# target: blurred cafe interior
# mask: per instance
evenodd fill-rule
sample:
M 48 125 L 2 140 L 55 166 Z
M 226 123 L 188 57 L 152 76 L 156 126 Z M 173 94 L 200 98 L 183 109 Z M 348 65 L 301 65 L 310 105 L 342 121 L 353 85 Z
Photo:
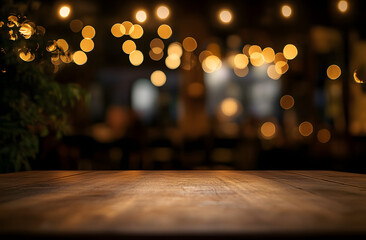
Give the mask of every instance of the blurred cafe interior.
M 289 0 L 223 1 L 213 0 L 157 1 L 153 0 L 113 1 L 82 0 L 74 1 L 26 1 L 4 0 L 1 4 L 2 28 L 9 28 L 23 15 L 30 21 L 31 35 L 41 32 L 47 41 L 51 40 L 68 54 L 61 56 L 53 54 L 50 63 L 54 80 L 59 83 L 78 84 L 86 96 L 67 109 L 67 125 L 61 138 L 51 131 L 39 137 L 38 151 L 22 169 L 77 169 L 81 170 L 118 169 L 164 170 L 173 169 L 235 169 L 239 170 L 270 169 L 324 169 L 366 173 L 366 19 L 363 14 L 366 7 L 366 0 L 327 0 L 311 1 Z M 18 61 L 22 64 L 40 64 L 35 54 L 19 54 Z

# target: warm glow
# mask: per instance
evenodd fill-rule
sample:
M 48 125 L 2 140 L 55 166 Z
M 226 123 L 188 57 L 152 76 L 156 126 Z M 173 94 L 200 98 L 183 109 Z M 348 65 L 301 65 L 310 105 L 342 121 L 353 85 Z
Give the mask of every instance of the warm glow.
M 175 43 L 171 43 L 168 47 L 168 50 L 167 51 L 168 55 L 175 55 L 179 57 L 181 57 L 183 53 L 183 50 L 181 44 L 178 42 L 173 42 Z
M 337 6 L 339 11 L 343 13 L 345 13 L 348 9 L 348 1 L 344 0 L 342 0 L 338 2 Z
M 163 56 L 164 55 L 163 51 L 159 51 L 161 52 L 157 54 L 152 51 L 154 50 L 150 50 L 149 53 L 150 58 L 155 61 L 159 61 Z
M 292 108 L 294 105 L 294 98 L 290 95 L 285 95 L 281 97 L 280 101 L 280 105 L 282 108 L 287 110 L 288 109 Z
M 159 36 L 163 39 L 169 39 L 172 34 L 172 30 L 170 26 L 166 24 L 161 24 L 163 25 L 160 25 L 157 31 Z
M 197 43 L 195 39 L 191 37 L 186 37 L 183 41 L 183 48 L 188 52 L 193 52 L 197 47 Z
M 249 62 L 248 57 L 246 55 L 242 54 L 236 54 L 234 58 L 234 67 L 240 69 L 245 69 L 247 66 Z
M 134 24 L 133 30 L 132 33 L 130 33 L 131 38 L 136 39 L 137 39 L 141 38 L 144 32 L 143 27 L 138 24 Z
M 288 5 L 283 5 L 281 9 L 282 14 L 285 18 L 289 18 L 292 14 L 292 8 Z
M 222 56 L 221 55 L 221 51 L 220 46 L 218 43 L 212 42 L 214 43 L 209 43 L 207 46 L 207 50 L 211 52 L 214 55 L 218 57 Z
M 360 78 L 360 72 L 362 72 L 361 73 L 365 71 L 362 71 L 363 69 L 362 67 L 361 70 L 360 69 L 356 69 L 353 74 L 354 80 L 356 83 L 365 83 L 365 81 L 363 77 Z M 364 75 L 363 73 L 362 77 Z
M 305 121 L 301 123 L 299 127 L 299 131 L 302 136 L 308 136 L 312 134 L 313 130 L 313 126 L 310 122 L 306 121 Z
M 94 44 L 93 40 L 89 39 L 83 39 L 80 43 L 80 48 L 85 52 L 89 52 L 93 50 L 94 48 Z
M 136 44 L 131 40 L 126 40 L 122 45 L 122 50 L 127 54 L 129 54 L 136 50 Z
M 89 26 L 85 26 L 82 30 L 82 36 L 85 38 L 91 39 L 94 38 L 95 34 L 96 33 L 94 28 L 92 26 L 88 25 Z
M 334 80 L 340 77 L 341 73 L 341 71 L 340 67 L 334 64 L 332 65 L 330 65 L 327 70 L 327 74 L 328 78 L 332 79 L 333 80 Z
M 143 10 L 139 10 L 138 12 L 137 10 L 135 17 L 138 22 L 142 23 L 146 21 L 147 17 L 147 13 Z
M 111 32 L 113 36 L 118 38 L 122 37 L 125 33 L 126 31 L 123 25 L 118 23 L 117 23 L 113 25 L 111 29 Z
M 203 70 L 207 73 L 212 73 L 220 69 L 222 65 L 222 63 L 220 59 L 216 56 L 214 55 L 210 55 L 212 56 L 209 56 L 203 60 L 202 65 Z
M 134 28 L 134 25 L 129 21 L 124 21 L 121 26 L 121 32 L 127 35 L 129 35 L 133 32 Z
M 250 59 L 250 61 L 252 65 L 257 67 L 261 66 L 264 62 L 264 59 L 262 54 L 258 52 L 253 52 L 255 53 L 251 54 Z
M 275 69 L 277 73 L 282 75 L 282 74 L 286 73 L 289 68 L 288 64 L 287 63 L 283 61 L 280 61 L 275 64 Z
M 86 63 L 87 61 L 87 55 L 82 51 L 76 51 L 73 55 L 73 61 L 78 65 L 82 65 Z
M 262 53 L 262 50 L 260 46 L 256 45 L 251 45 L 253 46 L 250 46 L 248 51 L 249 55 L 250 56 L 255 53 Z
M 181 62 L 180 57 L 178 55 L 172 54 L 174 55 L 168 55 L 168 56 L 165 61 L 166 66 L 170 69 L 176 69 L 180 66 Z
M 62 6 L 59 11 L 60 16 L 63 18 L 67 18 L 69 15 L 71 11 L 71 10 L 69 6 Z
M 274 62 L 275 64 L 280 61 L 286 62 L 286 64 L 288 60 L 286 59 L 283 53 L 280 52 L 276 54 L 275 57 Z
M 270 65 L 267 70 L 267 73 L 270 78 L 274 80 L 278 80 L 281 76 L 281 74 L 279 74 L 276 70 L 275 65 Z
M 249 50 L 251 46 L 250 44 L 246 44 L 243 48 L 242 51 L 245 55 L 249 57 L 250 56 L 249 51 Z
M 159 70 L 155 70 L 157 71 L 154 71 L 151 75 L 150 79 L 153 85 L 154 85 L 158 87 L 159 87 L 163 86 L 166 82 L 166 77 L 165 73 Z
M 324 143 L 325 143 L 329 142 L 331 138 L 331 134 L 329 130 L 327 129 L 320 129 L 317 134 L 317 138 L 319 142 Z
M 58 39 L 56 42 L 57 46 L 62 50 L 65 52 L 69 49 L 69 46 L 67 42 L 65 41 L 67 40 L 62 39 Z
M 194 83 L 189 84 L 187 90 L 188 95 L 192 97 L 199 97 L 203 95 L 204 93 L 204 86 L 203 84 L 198 82 L 194 82 Z
M 158 18 L 163 19 L 169 18 L 168 17 L 170 13 L 170 11 L 168 7 L 166 6 L 159 6 L 156 11 L 156 13 L 158 17 Z
M 283 52 L 284 56 L 286 59 L 291 60 L 295 58 L 297 56 L 298 52 L 298 51 L 295 45 L 291 44 L 288 44 L 284 47 Z
M 275 57 L 275 53 L 273 49 L 269 47 L 268 47 L 264 49 L 263 49 L 262 53 L 264 60 L 266 63 L 270 63 L 274 61 Z
M 264 123 L 263 123 L 260 130 L 261 132 L 262 137 L 266 139 L 271 139 L 275 136 L 276 130 L 276 125 L 271 122 L 266 122 Z
M 212 52 L 208 50 L 206 50 L 202 51 L 199 55 L 199 60 L 201 63 L 209 56 L 214 54 Z
M 130 63 L 135 66 L 137 66 L 141 65 L 144 59 L 142 52 L 138 50 L 134 50 L 136 51 L 131 52 L 129 56 Z
M 70 27 L 71 31 L 76 32 L 74 33 L 81 31 L 81 30 L 83 26 L 83 22 L 81 20 L 75 19 L 70 22 Z
M 247 67 L 243 69 L 235 68 L 234 66 L 234 74 L 235 72 L 236 76 L 241 77 L 245 77 L 249 72 L 249 71 L 248 67 Z
M 153 39 L 150 43 L 150 47 L 153 53 L 155 54 L 159 54 L 163 51 L 164 47 L 164 44 L 162 40 L 158 38 Z
M 232 14 L 229 10 L 225 9 L 226 10 L 221 10 L 219 13 L 219 19 L 222 23 L 227 24 L 231 22 L 232 20 Z
M 221 104 L 221 109 L 222 113 L 228 117 L 231 117 L 237 114 L 239 109 L 239 105 L 237 101 L 233 98 L 227 98 L 223 100 Z
M 21 52 L 20 51 L 19 56 L 23 61 L 29 62 L 34 60 L 35 59 L 35 55 L 30 52 L 24 53 L 25 52 Z

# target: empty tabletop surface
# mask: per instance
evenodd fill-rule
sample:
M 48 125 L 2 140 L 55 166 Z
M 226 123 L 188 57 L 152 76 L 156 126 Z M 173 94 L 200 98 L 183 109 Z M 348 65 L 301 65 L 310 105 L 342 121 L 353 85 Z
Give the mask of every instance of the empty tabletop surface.
M 154 238 L 158 239 L 167 238 L 246 238 L 265 239 L 278 238 L 337 237 L 346 239 L 353 238 L 366 239 L 366 175 L 331 171 L 207 171 L 35 171 L 0 174 L 0 238 L 27 237 L 41 238 L 46 237 L 60 238 L 69 237 L 90 239 L 95 238 L 126 238 L 135 239 Z

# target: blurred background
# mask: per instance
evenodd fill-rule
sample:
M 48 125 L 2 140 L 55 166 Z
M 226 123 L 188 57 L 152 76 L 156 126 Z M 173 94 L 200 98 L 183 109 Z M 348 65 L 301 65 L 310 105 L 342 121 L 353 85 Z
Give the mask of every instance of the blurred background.
M 107 1 L 89 0 L 67 1 L 7 1 L 2 5 L 16 8 L 45 29 L 47 38 L 54 39 L 71 53 L 71 59 L 59 58 L 52 59 L 57 81 L 80 84 L 88 93 L 88 101 L 79 103 L 69 111 L 70 126 L 64 138 L 56 139 L 51 136 L 42 138 L 38 157 L 30 162 L 32 169 L 328 169 L 366 173 L 366 84 L 366 20 L 364 13 L 366 2 L 360 0 L 276 1 L 272 0 L 240 1 L 191 0 L 179 1 Z

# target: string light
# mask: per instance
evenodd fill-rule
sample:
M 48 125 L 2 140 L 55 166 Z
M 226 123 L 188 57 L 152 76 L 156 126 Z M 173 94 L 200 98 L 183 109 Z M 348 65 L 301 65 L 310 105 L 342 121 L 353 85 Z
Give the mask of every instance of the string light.
M 222 9 L 221 11 L 220 9 L 219 15 L 219 19 L 222 23 L 226 24 L 229 24 L 232 20 L 232 15 L 231 11 L 230 11 L 227 9 Z
M 287 18 L 291 17 L 292 13 L 292 8 L 288 5 L 283 5 L 281 9 L 281 14 L 282 12 L 283 17 Z
M 67 18 L 69 15 L 71 11 L 70 7 L 68 6 L 62 6 L 59 10 L 59 15 L 63 18 Z
M 339 11 L 343 13 L 347 12 L 348 8 L 348 1 L 344 0 L 340 0 L 337 5 Z

